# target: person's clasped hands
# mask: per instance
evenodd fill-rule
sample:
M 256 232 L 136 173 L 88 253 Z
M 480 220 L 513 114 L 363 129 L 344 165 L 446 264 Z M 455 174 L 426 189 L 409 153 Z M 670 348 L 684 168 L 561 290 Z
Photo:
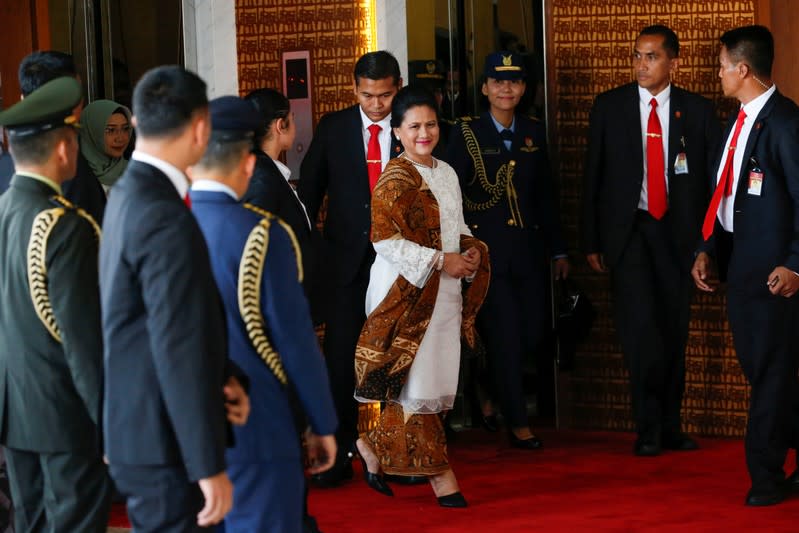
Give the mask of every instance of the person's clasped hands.
M 481 258 L 480 252 L 476 247 L 471 247 L 462 253 L 455 252 L 445 253 L 444 258 L 443 269 L 446 273 L 455 278 L 470 278 L 474 276 L 480 264 Z

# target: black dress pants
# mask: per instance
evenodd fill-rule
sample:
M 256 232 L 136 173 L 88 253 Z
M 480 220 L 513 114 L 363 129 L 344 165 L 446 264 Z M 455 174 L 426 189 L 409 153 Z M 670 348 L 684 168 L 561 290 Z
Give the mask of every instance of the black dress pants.
M 653 219 L 648 213 L 639 210 L 629 242 L 618 261 L 611 267 L 611 283 L 616 327 L 629 373 L 634 421 L 637 433 L 644 438 L 658 440 L 662 434 L 676 435 L 681 429 L 680 414 L 685 382 L 685 348 L 687 340 L 691 298 L 694 288 L 686 262 L 681 262 L 673 242 L 668 224 L 669 213 L 660 220 Z
M 14 532 L 21 533 L 45 532 L 52 533 L 96 532 L 103 533 L 107 530 L 110 507 L 110 483 L 106 467 L 99 454 L 83 453 L 40 453 L 10 448 L 5 448 L 14 514 Z
M 370 263 L 361 268 L 360 273 L 352 283 L 342 286 L 331 282 L 328 288 L 327 298 L 328 310 L 326 314 L 324 344 L 323 349 L 339 424 L 336 433 L 339 457 L 337 463 L 349 452 L 358 436 L 358 402 L 354 399 L 355 381 L 355 348 L 366 318 L 365 311 L 365 303 Z
M 503 414 L 509 428 L 523 428 L 529 425 L 526 407 L 526 399 L 523 386 L 525 361 L 541 343 L 548 318 L 546 303 L 547 299 L 546 274 L 540 271 L 531 274 L 530 269 L 524 274 L 507 271 L 503 273 L 493 273 L 488 292 L 478 315 L 479 332 L 486 346 L 494 393 L 499 399 Z M 542 364 L 537 364 L 537 372 L 541 373 Z M 541 353 L 541 358 L 549 356 Z
M 120 493 L 126 497 L 128 516 L 135 533 L 190 533 L 212 531 L 214 528 L 204 528 L 197 525 L 197 515 L 204 506 L 204 498 L 198 484 L 189 481 L 183 467 L 161 466 L 130 466 L 112 465 L 110 469 L 112 477 Z
M 765 280 L 758 287 L 729 285 L 728 294 L 728 311 L 735 347 L 743 372 L 751 386 L 751 393 L 745 442 L 746 461 L 753 487 L 772 489 L 785 478 L 783 468 L 789 447 L 796 447 L 797 403 L 799 388 L 796 380 L 799 354 L 799 299 L 771 295 L 765 288 Z

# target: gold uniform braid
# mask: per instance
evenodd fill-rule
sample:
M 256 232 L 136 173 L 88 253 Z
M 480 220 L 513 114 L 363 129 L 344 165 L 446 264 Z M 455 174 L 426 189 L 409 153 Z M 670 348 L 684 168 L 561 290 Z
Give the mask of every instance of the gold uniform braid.
M 514 225 L 524 227 L 518 203 L 518 196 L 513 181 L 515 166 L 515 160 L 502 165 L 497 172 L 496 181 L 492 183 L 488 177 L 478 142 L 467 120 L 460 123 L 467 151 L 473 161 L 474 175 L 469 185 L 474 184 L 474 179 L 478 179 L 482 188 L 489 196 L 488 200 L 481 202 L 476 202 L 471 199 L 463 191 L 463 201 L 466 212 L 485 211 L 495 206 L 505 194 Z
M 237 290 L 239 309 L 250 340 L 257 353 L 282 385 L 288 385 L 287 376 L 278 352 L 273 347 L 266 333 L 265 321 L 261 309 L 261 283 L 269 242 L 269 232 L 272 221 L 277 221 L 287 232 L 294 248 L 297 261 L 298 277 L 301 283 L 303 275 L 300 249 L 294 233 L 287 224 L 269 212 L 246 202 L 244 207 L 264 217 L 251 231 L 246 242 L 240 263 Z
M 60 343 L 62 342 L 61 333 L 56 321 L 49 296 L 48 287 L 48 278 L 46 262 L 48 239 L 59 220 L 68 210 L 73 210 L 81 217 L 90 223 L 99 242 L 101 235 L 100 227 L 88 213 L 82 209 L 76 207 L 66 199 L 58 195 L 51 198 L 63 206 L 49 209 L 39 213 L 34 219 L 27 250 L 27 274 L 31 298 L 36 313 L 42 323 L 55 340 Z

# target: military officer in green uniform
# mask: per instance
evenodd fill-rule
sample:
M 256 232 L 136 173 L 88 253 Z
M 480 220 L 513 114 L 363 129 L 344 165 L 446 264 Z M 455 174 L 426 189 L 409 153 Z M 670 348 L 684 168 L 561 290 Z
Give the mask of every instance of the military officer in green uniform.
M 74 108 L 81 99 L 80 85 L 74 78 L 62 77 L 43 85 L 20 102 L 0 114 L 0 124 L 8 129 L 10 149 L 16 169 L 8 191 L 0 197 L 0 441 L 5 449 L 14 508 L 15 531 L 105 532 L 110 502 L 108 474 L 102 459 L 100 440 L 103 357 L 99 303 L 98 266 L 99 227 L 90 216 L 61 197 L 61 184 L 75 175 L 78 145 Z
M 529 427 L 523 384 L 524 360 L 535 351 L 539 386 L 551 372 L 542 371 L 553 358 L 539 349 L 548 327 L 547 301 L 550 269 L 559 277 L 566 277 L 569 269 L 565 244 L 562 239 L 546 146 L 546 132 L 542 123 L 516 111 L 526 87 L 526 70 L 520 55 L 506 51 L 489 54 L 486 58 L 481 90 L 489 104 L 489 109 L 479 117 L 464 117 L 452 131 L 446 159 L 460 178 L 464 204 L 464 217 L 474 236 L 489 246 L 492 278 L 488 293 L 478 316 L 478 329 L 486 345 L 494 392 L 499 398 L 512 446 L 533 451 L 543 445 Z

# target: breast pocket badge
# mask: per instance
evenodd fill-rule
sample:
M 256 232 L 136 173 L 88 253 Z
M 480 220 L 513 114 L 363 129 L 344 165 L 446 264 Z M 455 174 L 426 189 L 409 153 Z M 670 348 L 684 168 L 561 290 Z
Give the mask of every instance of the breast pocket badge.
M 753 156 L 750 160 L 751 166 L 748 177 L 748 181 L 747 194 L 754 196 L 761 196 L 762 192 L 762 186 L 764 177 L 764 173 Z
M 524 145 L 519 148 L 520 151 L 525 152 L 534 152 L 539 150 L 540 149 L 536 146 L 535 146 L 531 137 L 525 137 L 524 141 Z
M 685 152 L 680 152 L 677 156 L 674 165 L 674 171 L 676 175 L 687 174 L 689 173 L 687 161 L 687 157 Z

